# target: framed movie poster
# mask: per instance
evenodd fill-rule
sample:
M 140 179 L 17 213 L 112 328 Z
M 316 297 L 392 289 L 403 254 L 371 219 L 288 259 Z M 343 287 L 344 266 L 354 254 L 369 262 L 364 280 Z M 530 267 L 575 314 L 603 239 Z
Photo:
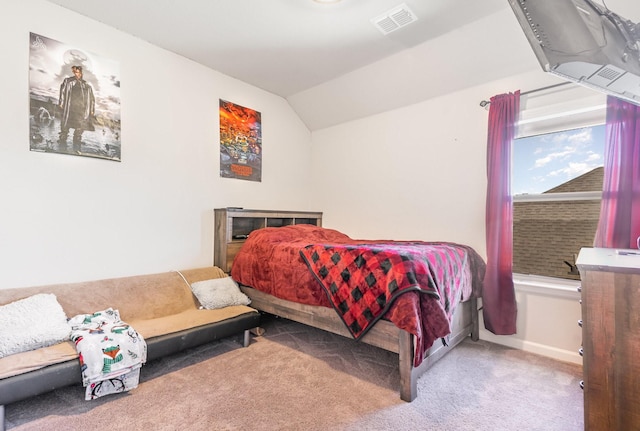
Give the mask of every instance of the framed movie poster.
M 99 158 L 121 162 L 121 135 L 119 63 L 35 33 L 30 33 L 29 95 L 30 105 L 30 150 Z
M 220 173 L 221 177 L 241 179 L 260 182 L 261 178 L 262 156 L 261 125 L 261 113 L 257 111 L 220 99 L 219 104 L 220 126 Z

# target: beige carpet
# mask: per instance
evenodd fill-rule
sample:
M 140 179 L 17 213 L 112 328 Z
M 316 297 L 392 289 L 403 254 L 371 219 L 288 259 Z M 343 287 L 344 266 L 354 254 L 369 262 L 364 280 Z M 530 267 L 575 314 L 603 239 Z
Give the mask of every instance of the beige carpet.
M 510 430 L 570 431 L 583 429 L 582 390 L 578 387 L 582 368 L 485 342 L 464 341 L 419 380 L 419 396 L 413 403 L 405 403 L 399 399 L 398 384 L 397 355 L 283 319 L 265 319 L 266 335 L 254 338 L 249 348 L 240 348 L 239 339 L 227 339 L 147 364 L 143 367 L 140 386 L 129 393 L 108 396 L 94 401 L 83 401 L 83 387 L 69 387 L 6 407 L 7 428 L 16 431 L 40 430 L 246 430 Z

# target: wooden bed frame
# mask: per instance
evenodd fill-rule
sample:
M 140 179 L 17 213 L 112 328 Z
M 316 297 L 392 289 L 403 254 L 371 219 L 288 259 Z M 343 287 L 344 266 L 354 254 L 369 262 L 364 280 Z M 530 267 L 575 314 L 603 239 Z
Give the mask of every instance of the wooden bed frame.
M 436 340 L 425 356 L 420 366 L 413 367 L 413 335 L 395 326 L 392 322 L 380 319 L 359 341 L 399 354 L 400 396 L 403 401 L 413 401 L 417 395 L 417 379 L 453 348 L 469 336 L 476 342 L 479 338 L 478 308 L 476 297 L 459 304 L 453 316 L 451 333 L 448 337 L 446 347 L 440 340 Z M 229 273 L 231 265 L 244 240 L 235 238 L 238 231 L 245 237 L 251 230 L 272 225 L 276 226 L 301 223 L 322 224 L 322 212 L 308 212 L 249 210 L 237 208 L 215 209 L 215 241 L 214 264 Z M 281 299 L 247 286 L 241 286 L 242 291 L 252 299 L 251 306 L 261 311 L 347 337 L 353 338 L 336 312 L 330 307 L 305 305 Z
M 477 299 L 473 298 L 458 305 L 452 321 L 452 331 L 445 346 L 440 340 L 436 340 L 425 356 L 419 367 L 413 367 L 413 335 L 397 327 L 391 322 L 384 320 L 379 320 L 359 341 L 399 354 L 400 388 L 400 398 L 405 401 L 413 401 L 417 395 L 417 379 L 450 350 L 470 335 L 474 341 L 478 341 L 478 322 Z M 252 299 L 251 306 L 261 311 L 285 318 L 350 338 L 353 338 L 336 312 L 331 308 L 320 306 L 314 306 L 287 301 L 246 286 L 241 286 L 242 291 Z

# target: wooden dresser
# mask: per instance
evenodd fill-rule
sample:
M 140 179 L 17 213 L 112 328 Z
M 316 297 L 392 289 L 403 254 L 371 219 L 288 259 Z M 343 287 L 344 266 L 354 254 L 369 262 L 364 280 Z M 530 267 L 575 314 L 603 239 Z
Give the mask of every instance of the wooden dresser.
M 576 262 L 581 275 L 584 393 L 585 431 L 621 431 L 640 430 L 640 254 L 620 255 L 615 249 L 583 248 Z M 637 254 L 639 250 L 628 250 Z
M 259 210 L 236 208 L 220 208 L 214 210 L 214 221 L 215 225 L 214 236 L 214 265 L 219 267 L 227 273 L 231 272 L 231 265 L 235 256 L 242 246 L 248 235 L 254 230 L 266 227 L 279 227 L 298 224 L 310 224 L 322 227 L 322 212 L 284 211 Z

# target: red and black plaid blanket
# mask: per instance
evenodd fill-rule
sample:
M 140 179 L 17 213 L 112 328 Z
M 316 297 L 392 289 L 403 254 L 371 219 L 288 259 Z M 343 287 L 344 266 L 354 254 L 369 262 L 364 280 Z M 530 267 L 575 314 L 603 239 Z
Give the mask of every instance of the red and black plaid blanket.
M 327 293 L 333 306 L 355 339 L 364 335 L 389 308 L 398 295 L 410 291 L 416 291 L 430 296 L 439 303 L 443 312 L 441 317 L 449 324 L 454 310 L 460 299 L 461 290 L 471 287 L 471 272 L 469 271 L 467 249 L 450 243 L 400 242 L 348 244 L 317 244 L 309 245 L 300 250 L 300 254 L 314 276 Z

